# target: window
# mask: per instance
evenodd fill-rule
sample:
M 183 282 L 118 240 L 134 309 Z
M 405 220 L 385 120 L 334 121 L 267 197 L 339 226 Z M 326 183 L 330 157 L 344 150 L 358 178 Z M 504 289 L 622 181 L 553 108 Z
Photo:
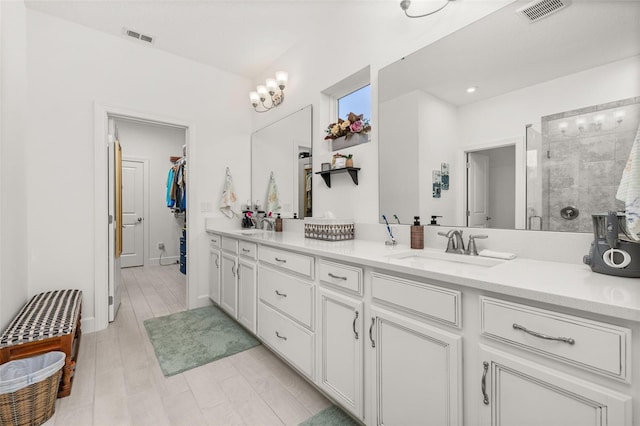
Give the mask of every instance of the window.
M 352 112 L 358 115 L 363 114 L 366 119 L 371 119 L 371 88 L 370 84 L 365 86 L 337 99 L 337 104 L 338 118 L 346 119 L 349 113 Z

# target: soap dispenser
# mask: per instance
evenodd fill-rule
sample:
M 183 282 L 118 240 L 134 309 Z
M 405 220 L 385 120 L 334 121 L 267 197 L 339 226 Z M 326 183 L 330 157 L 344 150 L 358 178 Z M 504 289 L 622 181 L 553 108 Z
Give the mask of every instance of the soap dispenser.
M 437 222 L 437 218 L 441 218 L 443 216 L 440 216 L 432 215 L 430 225 L 434 226 L 439 226 L 439 224 Z
M 411 227 L 410 235 L 411 241 L 411 249 L 424 249 L 424 227 L 420 223 L 420 216 L 414 216 L 414 223 Z
M 283 220 L 281 217 L 280 213 L 278 213 L 276 218 L 275 221 L 275 232 L 282 232 L 283 230 Z

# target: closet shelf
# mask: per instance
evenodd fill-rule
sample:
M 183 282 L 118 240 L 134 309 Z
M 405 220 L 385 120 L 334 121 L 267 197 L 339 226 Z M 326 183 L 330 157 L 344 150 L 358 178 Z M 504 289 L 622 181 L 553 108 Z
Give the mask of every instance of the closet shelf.
M 321 175 L 325 182 L 328 187 L 331 188 L 331 174 L 342 173 L 347 172 L 351 177 L 355 185 L 358 185 L 358 172 L 361 168 L 351 167 L 341 168 L 322 171 L 314 173 Z

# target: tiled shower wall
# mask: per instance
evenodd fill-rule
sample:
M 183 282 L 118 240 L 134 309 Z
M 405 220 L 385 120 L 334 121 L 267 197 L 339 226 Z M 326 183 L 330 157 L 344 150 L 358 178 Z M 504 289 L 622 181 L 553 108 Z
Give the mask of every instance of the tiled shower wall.
M 627 99 L 541 117 L 542 143 L 539 168 L 541 172 L 542 206 L 542 229 L 554 231 L 592 232 L 591 214 L 613 210 L 624 211 L 624 204 L 614 198 L 635 137 L 640 125 L 640 97 Z M 561 209 L 570 206 L 579 209 L 579 214 L 573 221 L 561 217 Z

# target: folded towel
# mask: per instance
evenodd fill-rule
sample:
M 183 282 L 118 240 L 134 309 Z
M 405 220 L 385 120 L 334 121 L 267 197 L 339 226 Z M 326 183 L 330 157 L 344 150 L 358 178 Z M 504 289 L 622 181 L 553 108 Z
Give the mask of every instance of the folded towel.
M 627 227 L 631 237 L 636 241 L 640 241 L 640 127 L 638 130 L 628 159 L 616 194 L 616 198 L 621 201 L 625 202 L 625 210 Z
M 511 260 L 516 258 L 516 255 L 512 253 L 498 252 L 484 249 L 479 252 L 479 256 L 488 257 L 507 260 Z
M 266 211 L 269 212 L 275 213 L 279 211 L 281 207 L 279 203 L 279 197 L 277 185 L 272 171 L 270 178 L 268 186 L 267 200 L 267 204 Z
M 226 177 L 222 195 L 219 207 L 223 214 L 225 214 L 228 218 L 232 218 L 239 213 L 237 209 L 237 199 L 234 186 L 233 181 L 228 169 L 227 170 Z

